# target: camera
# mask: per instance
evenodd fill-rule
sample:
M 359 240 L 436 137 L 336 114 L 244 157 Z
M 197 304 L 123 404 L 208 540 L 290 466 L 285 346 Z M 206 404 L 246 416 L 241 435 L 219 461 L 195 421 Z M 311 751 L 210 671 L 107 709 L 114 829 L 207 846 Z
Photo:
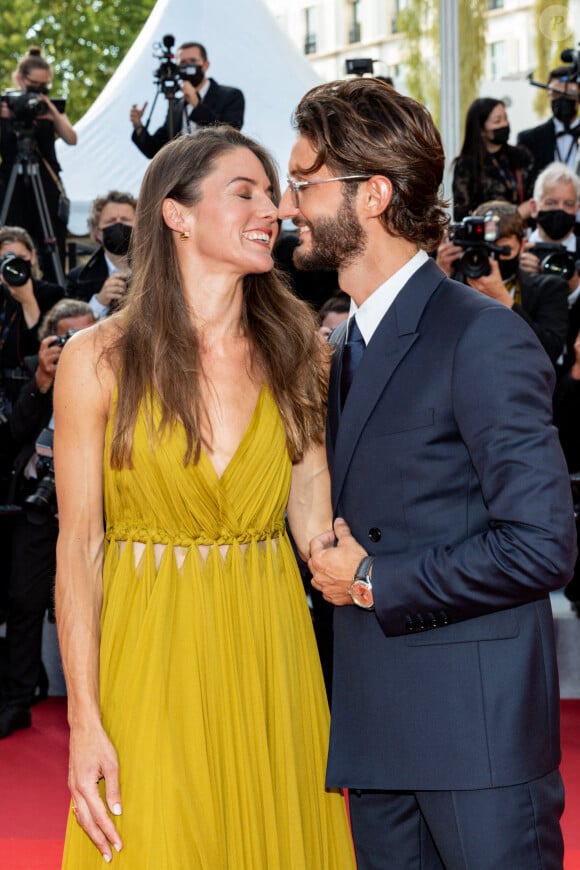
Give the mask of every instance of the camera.
M 0 259 L 0 281 L 10 286 L 17 287 L 23 286 L 27 283 L 31 276 L 31 266 L 29 261 L 12 253 L 9 253 Z
M 49 347 L 59 346 L 60 348 L 64 347 L 67 342 L 77 331 L 76 329 L 69 329 L 63 336 L 59 336 L 54 340 L 50 343 Z
M 194 64 L 182 64 L 178 66 L 174 61 L 173 47 L 176 39 L 171 35 L 165 35 L 161 43 L 154 44 L 155 57 L 161 61 L 159 66 L 154 73 L 154 82 L 166 97 L 173 97 L 180 87 L 182 81 L 188 81 L 194 86 L 199 85 L 203 78 L 204 72 L 202 67 Z
M 454 244 L 464 249 L 462 256 L 452 263 L 455 269 L 470 278 L 477 278 L 491 274 L 490 257 L 496 257 L 502 254 L 510 254 L 510 248 L 506 246 L 500 246 L 496 244 L 499 234 L 499 215 L 490 212 L 482 217 L 465 217 L 461 223 L 449 225 L 449 240 Z
M 36 467 L 37 474 L 40 481 L 35 491 L 24 500 L 29 519 L 42 522 L 47 513 L 54 515 L 57 511 L 56 490 L 54 472 L 53 445 L 54 431 L 49 428 L 44 428 L 38 436 L 35 446 L 36 453 L 38 457 Z
M 175 38 L 171 35 L 167 35 L 163 37 L 162 43 L 154 43 L 154 57 L 161 61 L 160 65 L 154 72 L 154 81 L 158 88 L 167 98 L 172 98 L 179 89 L 180 79 L 180 70 L 174 60 L 174 55 L 172 50 L 175 43 Z
M 12 113 L 12 120 L 17 123 L 23 126 L 31 126 L 36 118 L 47 113 L 47 107 L 45 102 L 39 93 L 33 92 L 11 89 L 5 91 L 0 95 L 0 99 L 7 104 Z
M 542 273 L 556 276 L 568 281 L 573 277 L 576 272 L 576 261 L 574 256 L 564 245 L 549 243 L 537 243 L 526 250 L 535 255 L 540 261 L 540 272 Z

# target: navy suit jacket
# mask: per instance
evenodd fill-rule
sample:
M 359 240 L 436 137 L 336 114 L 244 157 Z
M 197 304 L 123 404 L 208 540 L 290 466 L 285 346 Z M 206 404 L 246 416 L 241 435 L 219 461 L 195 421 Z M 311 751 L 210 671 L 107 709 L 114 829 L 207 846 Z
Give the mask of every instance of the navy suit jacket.
M 200 126 L 206 126 L 224 123 L 241 130 L 243 124 L 245 103 L 242 91 L 236 88 L 220 85 L 214 79 L 209 79 L 210 86 L 205 96 L 192 113 L 192 120 Z M 185 100 L 181 98 L 170 105 L 165 122 L 155 133 L 151 134 L 143 127 L 139 133 L 134 129 L 132 136 L 132 140 L 146 157 L 152 158 L 171 138 L 181 134 Z M 170 120 L 172 116 L 172 137 L 170 133 Z
M 431 259 L 412 276 L 380 323 L 357 369 L 343 413 L 339 411 L 340 369 L 344 327 L 340 328 L 330 379 L 328 441 L 334 514 L 346 518 L 354 535 L 375 559 L 373 571 L 374 613 L 352 606 L 336 607 L 334 679 L 327 785 L 369 789 L 467 789 L 509 785 L 539 776 L 556 767 L 560 759 L 558 682 L 549 592 L 564 585 L 572 573 L 575 555 L 574 521 L 567 469 L 550 416 L 554 370 L 528 324 L 507 308 L 446 277 Z

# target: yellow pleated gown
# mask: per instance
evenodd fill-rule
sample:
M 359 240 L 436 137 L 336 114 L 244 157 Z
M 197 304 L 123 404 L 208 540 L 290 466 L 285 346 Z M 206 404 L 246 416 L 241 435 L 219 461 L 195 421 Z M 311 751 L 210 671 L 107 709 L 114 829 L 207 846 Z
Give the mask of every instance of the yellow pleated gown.
M 110 865 L 121 870 L 353 870 L 354 862 L 342 794 L 323 789 L 329 722 L 323 682 L 306 597 L 283 521 L 292 476 L 283 426 L 270 390 L 263 386 L 250 423 L 235 454 L 220 479 L 205 452 L 197 465 L 184 466 L 185 434 L 178 425 L 158 443 L 151 443 L 142 412 L 135 428 L 132 468 L 114 472 L 105 459 L 106 544 L 100 678 L 103 723 L 119 755 L 123 814 L 115 820 L 125 845 Z M 102 870 L 104 859 L 69 814 L 63 866 L 67 870 Z M 108 424 L 105 457 L 109 455 L 112 425 Z

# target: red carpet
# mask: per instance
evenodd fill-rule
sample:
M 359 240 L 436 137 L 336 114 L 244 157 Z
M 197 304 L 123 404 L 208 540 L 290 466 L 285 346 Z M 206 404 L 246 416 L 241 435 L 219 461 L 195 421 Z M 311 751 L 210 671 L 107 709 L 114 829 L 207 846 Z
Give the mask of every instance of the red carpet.
M 67 772 L 67 746 L 68 740 L 64 698 L 51 698 L 33 709 L 33 728 L 15 734 L 0 742 L 0 870 L 59 870 L 64 832 L 68 809 Z M 566 808 L 562 822 L 566 847 L 565 870 L 580 870 L 580 700 L 563 700 L 562 705 L 563 774 L 566 787 Z

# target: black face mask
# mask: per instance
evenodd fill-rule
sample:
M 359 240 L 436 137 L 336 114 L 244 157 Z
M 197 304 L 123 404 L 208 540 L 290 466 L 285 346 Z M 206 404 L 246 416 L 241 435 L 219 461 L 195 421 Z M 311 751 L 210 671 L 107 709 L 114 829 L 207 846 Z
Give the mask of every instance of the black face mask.
M 195 88 L 202 82 L 204 76 L 203 67 L 192 64 L 184 64 L 179 67 L 180 74 L 182 79 L 191 83 Z
M 576 215 L 568 213 L 561 209 L 545 210 L 539 211 L 537 218 L 537 223 L 550 239 L 557 241 L 566 237 L 575 225 L 576 221 Z
M 132 229 L 130 225 L 119 222 L 113 224 L 102 228 L 102 243 L 104 248 L 113 255 L 125 256 L 128 252 Z
M 492 131 L 492 139 L 493 143 L 503 145 L 507 144 L 510 134 L 510 124 L 496 129 Z
M 571 99 L 563 97 L 559 97 L 552 100 L 551 105 L 553 116 L 560 121 L 567 127 L 568 127 L 577 114 L 577 102 Z
M 519 267 L 519 254 L 514 257 L 506 259 L 499 259 L 498 262 L 500 272 L 503 282 L 508 280 L 516 275 Z

